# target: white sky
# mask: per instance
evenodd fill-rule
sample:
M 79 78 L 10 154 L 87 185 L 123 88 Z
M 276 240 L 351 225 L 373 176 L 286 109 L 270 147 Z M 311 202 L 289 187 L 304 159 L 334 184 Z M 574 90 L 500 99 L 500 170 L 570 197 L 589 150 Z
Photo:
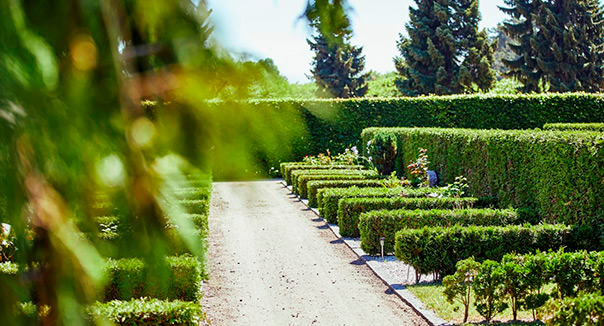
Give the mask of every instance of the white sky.
M 310 64 L 313 55 L 306 41 L 311 33 L 304 20 L 299 19 L 308 0 L 208 0 L 208 5 L 213 11 L 211 16 L 215 29 L 215 36 L 221 41 L 221 45 L 234 53 L 247 54 L 253 59 L 272 58 L 282 74 L 288 78 L 290 82 L 307 82 L 306 74 L 310 72 Z M 380 72 L 394 71 L 393 57 L 399 54 L 396 45 L 400 33 L 404 31 L 404 24 L 409 20 L 408 7 L 415 3 L 411 0 L 348 0 L 354 11 L 350 15 L 354 33 L 352 40 L 352 44 L 363 46 L 363 52 L 366 57 L 366 71 L 373 70 Z M 496 6 L 504 6 L 503 0 L 481 0 L 480 5 L 482 16 L 481 27 L 493 27 L 507 17 Z

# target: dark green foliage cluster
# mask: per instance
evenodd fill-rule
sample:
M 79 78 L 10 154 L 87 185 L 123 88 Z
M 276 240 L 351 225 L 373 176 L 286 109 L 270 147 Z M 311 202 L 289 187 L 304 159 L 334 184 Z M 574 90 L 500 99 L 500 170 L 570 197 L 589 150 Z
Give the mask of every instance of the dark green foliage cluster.
M 404 187 L 390 188 L 380 187 L 374 188 L 370 187 L 366 188 L 353 187 L 349 188 L 322 189 L 318 191 L 317 199 L 318 199 L 319 210 L 322 216 L 330 223 L 337 223 L 338 219 L 337 215 L 339 202 L 341 199 L 348 198 L 360 198 L 383 197 L 425 197 L 432 193 L 438 193 L 440 189 L 428 188 L 416 188 Z
M 379 179 L 346 180 L 322 179 L 324 180 L 317 180 L 308 182 L 307 186 L 308 198 L 308 205 L 311 207 L 317 207 L 318 204 L 317 199 L 317 194 L 319 189 L 332 188 L 342 188 L 357 187 L 361 188 L 370 187 L 378 187 L 382 185 L 383 181 Z
M 495 74 L 492 68 L 494 47 L 490 42 L 485 31 L 479 31 L 478 25 L 480 20 L 477 0 L 415 0 L 416 8 L 409 7 L 410 21 L 406 24 L 407 36 L 401 34 L 398 46 L 401 56 L 395 59 L 395 64 L 399 74 L 404 78 L 398 84 L 400 91 L 405 95 L 411 96 L 432 94 L 445 95 L 473 91 L 475 87 L 482 90 L 489 90 L 495 79 Z
M 539 95 L 479 95 L 433 96 L 413 98 L 327 100 L 265 100 L 252 102 L 250 108 L 262 112 L 270 111 L 281 112 L 299 112 L 300 119 L 292 122 L 296 133 L 291 143 L 291 155 L 280 157 L 281 162 L 299 160 L 306 155 L 316 155 L 329 149 L 333 152 L 343 152 L 349 145 L 356 145 L 360 150 L 361 142 L 359 136 L 364 128 L 377 126 L 382 127 L 432 127 L 492 129 L 524 129 L 541 128 L 545 123 L 566 122 L 604 122 L 604 98 L 598 95 L 584 94 L 541 94 Z M 278 167 L 278 161 L 271 166 Z
M 594 216 L 601 215 L 604 211 L 604 148 L 604 134 L 592 132 L 519 131 L 419 128 L 393 128 L 389 129 L 371 128 L 363 131 L 363 140 L 370 140 L 375 132 L 382 132 L 388 131 L 397 136 L 398 144 L 397 168 L 404 171 L 404 166 L 415 157 L 418 147 L 426 148 L 430 158 L 430 168 L 438 172 L 441 183 L 452 183 L 456 176 L 463 175 L 467 177 L 471 193 L 475 196 L 496 196 L 501 206 L 526 207 L 536 208 L 546 220 L 569 223 L 590 223 Z
M 566 131 L 570 130 L 581 131 L 593 131 L 604 132 L 604 123 L 548 123 L 543 126 L 543 130 L 553 130 Z
M 362 179 L 369 176 L 376 175 L 374 171 L 369 170 L 347 169 L 341 169 L 337 170 L 296 170 L 291 173 L 292 188 L 296 194 L 300 194 L 300 182 L 303 177 L 310 176 L 318 176 L 323 175 L 340 176 L 344 179 Z M 305 179 L 306 182 L 311 179 Z
M 344 198 L 339 201 L 338 214 L 338 224 L 341 235 L 347 237 L 358 237 L 361 235 L 359 229 L 359 218 L 362 213 L 377 210 L 390 210 L 405 209 L 409 210 L 420 209 L 426 210 L 435 209 L 453 209 L 472 208 L 479 204 L 479 200 L 475 198 L 419 198 L 393 197 L 379 198 Z
M 539 250 L 556 250 L 565 246 L 573 246 L 570 240 L 572 231 L 571 227 L 563 225 L 546 225 L 476 226 L 455 226 L 446 228 L 438 227 L 426 227 L 419 229 L 402 229 L 395 234 L 395 254 L 398 259 L 412 266 L 418 274 L 436 273 L 441 276 L 452 274 L 458 261 L 472 257 L 479 261 L 490 260 L 500 260 L 506 253 L 529 253 Z
M 397 140 L 395 136 L 390 133 L 377 133 L 365 144 L 367 158 L 368 158 L 379 172 L 383 175 L 390 175 L 394 170 L 394 160 L 397 154 Z
M 298 170 L 332 170 L 355 169 L 364 169 L 364 166 L 360 165 L 312 165 L 307 163 L 299 162 L 288 162 L 284 163 L 280 163 L 280 173 L 287 185 L 292 185 L 291 174 L 292 172 Z
M 604 56 L 604 10 L 597 0 L 560 1 L 552 0 L 536 1 L 526 0 L 505 0 L 506 7 L 501 9 L 511 18 L 503 24 L 502 29 L 515 41 L 509 45 L 518 57 L 503 61 L 510 69 L 509 75 L 523 82 L 525 91 L 538 91 L 546 84 L 551 91 L 560 92 L 580 91 L 599 92 L 604 82 L 602 63 Z
M 89 320 L 91 324 L 106 322 L 122 325 L 189 325 L 191 326 L 198 325 L 203 314 L 199 303 L 187 302 L 177 300 L 171 301 L 166 301 L 155 299 L 134 299 L 129 301 L 112 301 L 105 303 L 96 303 L 88 308 Z
M 197 200 L 183 199 L 185 200 L 180 200 L 179 199 L 178 204 L 189 213 L 192 214 L 206 214 L 209 210 L 209 202 L 206 198 L 206 200 L 202 200 L 202 199 Z
M 456 273 L 443 279 L 443 283 L 446 287 L 445 293 L 450 293 L 462 283 L 473 288 L 476 308 L 488 321 L 508 305 L 511 309 L 515 321 L 520 310 L 532 311 L 535 319 L 535 310 L 547 304 L 547 309 L 555 313 L 548 313 L 549 322 L 564 325 L 579 325 L 590 324 L 602 317 L 602 310 L 598 306 L 600 301 L 601 291 L 604 287 L 604 252 L 587 251 L 571 252 L 558 251 L 546 253 L 542 252 L 525 255 L 507 254 L 499 261 L 487 260 L 479 264 L 471 258 L 458 262 Z M 474 275 L 470 280 L 460 278 L 459 272 Z
M 440 206 L 446 209 L 427 209 L 376 210 L 360 214 L 358 227 L 360 232 L 361 242 L 361 248 L 369 254 L 376 255 L 380 253 L 380 237 L 385 237 L 384 249 L 385 253 L 394 252 L 396 231 L 406 229 L 417 229 L 429 226 L 450 227 L 456 225 L 506 226 L 514 224 L 533 223 L 537 221 L 534 212 L 524 210 L 502 209 L 451 209 L 451 201 L 442 201 Z
M 200 297 L 200 288 L 202 279 L 200 262 L 196 258 L 185 255 L 178 257 L 167 257 L 167 264 L 168 270 L 164 271 L 159 266 L 149 266 L 141 260 L 136 258 L 113 260 L 108 260 L 107 269 L 109 280 L 105 289 L 104 299 L 108 301 L 113 300 L 129 300 L 133 298 L 148 297 L 152 298 L 189 301 L 197 301 Z

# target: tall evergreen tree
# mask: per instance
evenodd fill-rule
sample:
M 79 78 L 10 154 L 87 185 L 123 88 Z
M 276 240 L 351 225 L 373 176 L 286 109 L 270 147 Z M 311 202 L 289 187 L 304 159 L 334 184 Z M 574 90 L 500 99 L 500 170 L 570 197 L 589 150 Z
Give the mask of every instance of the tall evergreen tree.
M 335 97 L 339 98 L 362 97 L 367 91 L 367 74 L 363 72 L 365 65 L 365 58 L 362 54 L 362 47 L 357 47 L 350 44 L 350 39 L 352 35 L 352 31 L 344 10 L 331 10 L 329 15 L 323 15 L 318 11 L 313 13 L 314 7 L 311 6 L 306 15 L 310 18 L 312 27 L 316 30 L 316 35 L 307 41 L 311 49 L 315 54 L 313 59 L 311 72 L 317 86 L 317 97 Z M 338 9 L 337 4 L 331 5 Z
M 475 86 L 481 89 L 489 89 L 494 81 L 494 74 L 491 68 L 493 57 L 493 48 L 484 31 L 479 32 L 478 25 L 480 18 L 478 7 L 478 0 L 414 0 L 417 8 L 410 7 L 410 21 L 406 24 L 407 36 L 400 35 L 400 41 L 397 43 L 401 56 L 394 59 L 396 68 L 402 79 L 396 82 L 399 89 L 403 94 L 413 96 L 424 94 L 451 94 L 472 91 Z
M 512 17 L 502 25 L 504 30 L 515 42 L 509 45 L 518 56 L 516 60 L 503 60 L 510 69 L 510 74 L 524 84 L 524 91 L 540 91 L 540 84 L 548 84 L 551 91 L 598 91 L 603 87 L 604 41 L 604 17 L 602 9 L 597 0 L 578 0 L 574 1 L 554 0 L 504 0 L 508 8 L 499 8 Z

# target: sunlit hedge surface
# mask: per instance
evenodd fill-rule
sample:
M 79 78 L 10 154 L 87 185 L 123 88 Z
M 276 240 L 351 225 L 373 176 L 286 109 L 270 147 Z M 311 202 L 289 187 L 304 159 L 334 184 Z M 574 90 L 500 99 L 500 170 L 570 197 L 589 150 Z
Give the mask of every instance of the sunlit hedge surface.
M 156 299 L 137 299 L 129 301 L 112 301 L 105 303 L 96 303 L 88 308 L 88 315 L 92 325 L 108 321 L 115 324 L 126 325 L 198 325 L 203 316 L 202 309 L 198 303 L 178 301 L 164 301 Z
M 545 124 L 543 127 L 544 130 L 567 130 L 588 131 L 595 131 L 604 132 L 604 123 L 551 123 L 549 124 Z
M 438 173 L 441 184 L 452 183 L 456 176 L 464 176 L 468 179 L 471 195 L 476 196 L 496 196 L 501 206 L 528 207 L 536 207 L 547 220 L 569 223 L 582 222 L 591 222 L 594 217 L 604 214 L 604 138 L 604 134 L 596 132 L 556 131 L 521 131 L 421 128 L 369 128 L 364 130 L 362 136 L 365 141 L 371 140 L 375 133 L 391 133 L 398 138 L 398 153 L 396 159 L 397 170 L 404 173 L 409 162 L 415 158 L 418 148 L 426 148 L 430 163 L 429 168 Z
M 302 116 L 293 124 L 302 124 L 307 133 L 297 135 L 294 140 L 291 160 L 299 159 L 306 155 L 314 155 L 329 149 L 333 152 L 340 152 L 350 145 L 360 145 L 359 133 L 366 127 L 446 127 L 492 129 L 523 129 L 540 128 L 546 123 L 567 122 L 604 122 L 604 96 L 590 94 L 574 93 L 570 94 L 509 95 L 481 95 L 431 96 L 411 98 L 362 99 L 308 100 L 264 100 L 252 102 L 253 107 L 262 112 L 272 109 L 287 112 L 299 112 Z

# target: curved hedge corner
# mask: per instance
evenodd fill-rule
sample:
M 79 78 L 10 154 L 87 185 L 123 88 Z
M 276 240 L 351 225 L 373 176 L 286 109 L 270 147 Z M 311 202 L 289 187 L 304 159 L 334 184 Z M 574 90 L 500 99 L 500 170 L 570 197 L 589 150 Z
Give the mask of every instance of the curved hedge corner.
M 491 260 L 499 261 L 505 254 L 513 252 L 523 254 L 538 251 L 556 250 L 565 246 L 573 246 L 570 240 L 572 231 L 571 227 L 559 224 L 555 225 L 546 225 L 510 226 L 455 226 L 447 228 L 437 227 L 425 227 L 421 229 L 402 229 L 395 234 L 395 256 L 400 260 L 412 266 L 418 274 L 437 273 L 440 277 L 454 273 L 458 261 L 472 257 L 478 261 Z
M 307 185 L 308 205 L 311 207 L 317 207 L 318 203 L 317 198 L 317 193 L 319 189 L 332 188 L 347 188 L 355 186 L 359 188 L 372 187 L 378 187 L 383 185 L 383 181 L 378 179 L 356 180 L 342 180 L 325 179 L 319 180 L 309 181 Z
M 542 129 L 547 130 L 572 131 L 593 131 L 604 132 L 604 123 L 550 123 L 544 125 Z
M 299 196 L 299 190 L 298 183 L 300 176 L 315 175 L 344 175 L 353 176 L 351 175 L 360 176 L 366 176 L 371 175 L 376 173 L 374 171 L 364 170 L 352 170 L 348 169 L 330 170 L 326 170 L 320 169 L 322 170 L 296 170 L 291 173 L 291 181 L 293 192 Z
M 604 143 L 604 133 L 590 132 L 478 130 L 462 129 L 419 128 L 370 128 L 363 131 L 363 140 L 370 140 L 374 133 L 390 132 L 396 136 L 399 142 L 396 162 L 398 171 L 404 171 L 407 163 L 415 158 L 419 147 L 426 148 L 431 163 L 429 168 L 437 171 L 441 184 L 452 183 L 456 177 L 462 175 L 467 177 L 471 194 L 475 196 L 496 196 L 501 206 L 526 207 L 535 207 L 549 222 L 584 223 L 594 216 L 604 215 Z
M 337 223 L 337 216 L 339 200 L 343 198 L 359 198 L 382 197 L 425 197 L 432 193 L 437 193 L 441 190 L 438 188 L 412 188 L 408 187 L 388 188 L 383 187 L 375 188 L 364 188 L 353 187 L 349 188 L 321 189 L 318 197 L 320 214 L 330 223 Z
M 201 307 L 198 303 L 178 301 L 166 301 L 155 299 L 136 299 L 128 301 L 120 301 L 116 300 L 105 303 L 96 303 L 87 308 L 87 315 L 91 324 L 101 324 L 106 323 L 124 325 L 189 325 L 191 326 L 198 325 L 204 316 Z
M 397 231 L 405 229 L 417 229 L 428 226 L 450 227 L 454 225 L 504 226 L 513 224 L 534 223 L 538 222 L 536 216 L 532 210 L 494 209 L 449 209 L 442 207 L 446 209 L 423 209 L 375 210 L 360 214 L 358 227 L 361 239 L 361 248 L 366 252 L 372 255 L 378 255 L 380 251 L 380 237 L 385 237 L 384 252 L 389 253 L 394 252 L 395 236 Z M 451 202 L 442 201 L 443 206 L 451 206 Z M 432 199 L 422 199 L 428 202 Z
M 479 199 L 473 198 L 416 198 L 394 197 L 388 197 L 384 198 L 344 198 L 339 201 L 337 216 L 340 234 L 345 237 L 360 237 L 358 224 L 361 213 L 376 210 L 385 210 L 406 209 L 410 210 L 419 209 L 423 209 L 427 210 L 434 209 L 452 209 L 473 208 L 479 201 Z

